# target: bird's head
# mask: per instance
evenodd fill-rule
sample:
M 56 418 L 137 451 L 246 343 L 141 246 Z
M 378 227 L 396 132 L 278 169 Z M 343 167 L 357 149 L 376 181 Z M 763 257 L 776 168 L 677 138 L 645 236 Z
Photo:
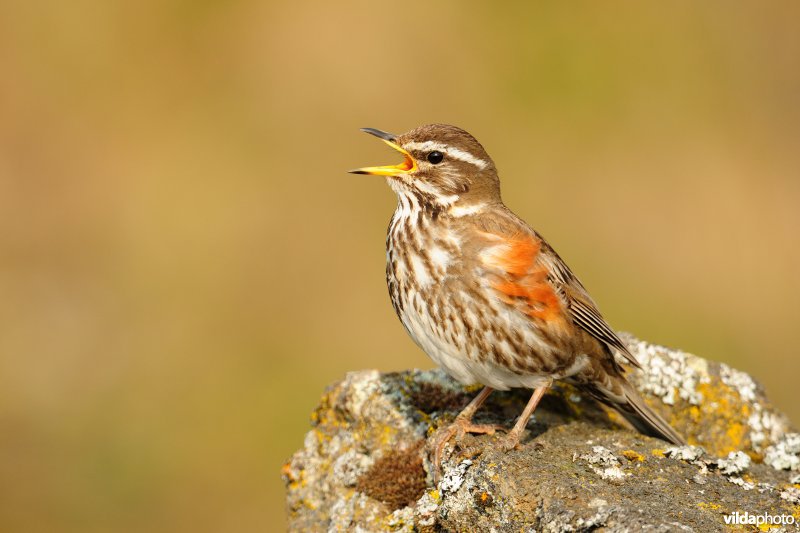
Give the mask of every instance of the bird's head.
M 401 163 L 394 165 L 361 168 L 349 171 L 353 173 L 386 176 L 389 184 L 398 195 L 413 195 L 422 201 L 439 207 L 468 206 L 473 204 L 500 201 L 499 181 L 494 163 L 480 143 L 469 133 L 457 127 L 443 124 L 430 124 L 421 126 L 401 135 L 395 135 L 371 128 L 362 128 L 364 132 L 374 135 L 402 154 L 404 159 Z

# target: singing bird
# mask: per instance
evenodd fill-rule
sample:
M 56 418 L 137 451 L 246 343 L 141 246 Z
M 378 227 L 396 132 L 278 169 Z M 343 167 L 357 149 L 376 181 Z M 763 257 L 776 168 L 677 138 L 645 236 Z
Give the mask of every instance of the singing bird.
M 472 423 L 474 414 L 492 391 L 525 388 L 534 390 L 529 401 L 513 428 L 499 441 L 506 451 L 516 447 L 537 405 L 554 380 L 566 380 L 620 412 L 639 432 L 677 444 L 686 443 L 680 435 L 646 404 L 625 376 L 626 369 L 616 356 L 632 367 L 641 368 L 635 357 L 601 315 L 590 294 L 550 245 L 502 202 L 496 165 L 481 144 L 465 130 L 446 124 L 426 124 L 399 136 L 368 127 L 361 130 L 380 138 L 404 157 L 398 165 L 359 168 L 352 173 L 384 176 L 399 200 L 389 226 L 386 242 L 386 277 L 392 305 L 408 334 L 430 358 L 456 380 L 466 385 L 481 384 L 485 387 L 435 440 L 434 464 L 439 471 L 444 446 L 454 435 L 458 440 L 466 433 L 493 433 L 497 426 Z

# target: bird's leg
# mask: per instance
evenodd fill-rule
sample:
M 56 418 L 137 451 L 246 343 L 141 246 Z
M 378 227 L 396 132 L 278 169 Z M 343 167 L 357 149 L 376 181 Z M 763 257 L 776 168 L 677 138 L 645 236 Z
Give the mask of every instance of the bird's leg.
M 499 441 L 503 449 L 507 451 L 516 448 L 519 443 L 522 433 L 525 429 L 529 420 L 536 408 L 542 397 L 552 384 L 552 379 L 549 382 L 535 389 L 534 390 L 525 408 L 512 429 L 504 438 Z
M 441 461 L 444 448 L 451 438 L 455 435 L 457 440 L 461 439 L 465 433 L 492 434 L 500 427 L 496 425 L 484 424 L 473 424 L 471 421 L 477 410 L 485 401 L 494 389 L 485 386 L 481 391 L 456 417 L 453 423 L 441 431 L 432 442 L 434 454 L 435 477 L 438 477 L 441 467 Z

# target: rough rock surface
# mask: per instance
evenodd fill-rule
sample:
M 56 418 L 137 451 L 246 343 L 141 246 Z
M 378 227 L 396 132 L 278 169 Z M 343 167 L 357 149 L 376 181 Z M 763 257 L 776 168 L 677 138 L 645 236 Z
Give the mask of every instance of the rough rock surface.
M 300 449 L 283 468 L 290 530 L 327 531 L 359 530 L 364 531 L 586 531 L 591 530 L 708 531 L 725 530 L 725 516 L 735 512 L 781 516 L 794 524 L 770 527 L 795 532 L 800 522 L 800 434 L 793 433 L 785 416 L 774 409 L 751 377 L 726 365 L 624 336 L 645 370 L 629 374 L 648 400 L 692 445 L 679 447 L 629 431 L 620 417 L 562 383 L 544 397 L 518 449 L 505 453 L 493 445 L 494 435 L 467 436 L 447 449 L 443 478 L 434 485 L 426 439 L 448 423 L 480 388 L 465 389 L 438 370 L 381 374 L 376 371 L 354 372 L 328 388 L 312 418 L 312 428 Z M 475 421 L 511 426 L 527 400 L 528 391 L 495 392 L 479 412 Z

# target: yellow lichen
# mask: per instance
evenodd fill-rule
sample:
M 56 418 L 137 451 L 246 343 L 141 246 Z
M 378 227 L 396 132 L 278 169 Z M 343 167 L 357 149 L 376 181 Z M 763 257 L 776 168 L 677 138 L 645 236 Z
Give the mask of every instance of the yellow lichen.
M 323 432 L 316 428 L 312 428 L 312 430 L 311 430 L 317 439 L 317 441 L 321 443 L 323 441 L 329 441 L 332 439 L 331 435 L 327 434 L 328 433 Z
M 281 471 L 282 476 L 288 481 L 288 489 L 292 491 L 306 486 L 306 481 L 303 470 L 298 471 L 299 477 L 296 476 L 291 466 L 291 462 L 287 462 L 282 466 Z
M 710 383 L 702 383 L 698 385 L 698 390 L 703 396 L 705 409 L 712 412 L 706 414 L 707 418 L 719 418 L 727 421 L 725 431 L 722 435 L 717 435 L 715 443 L 705 443 L 712 446 L 711 452 L 720 455 L 725 455 L 730 452 L 748 448 L 747 442 L 749 434 L 748 427 L 740 421 L 746 421 L 752 412 L 751 406 L 744 402 L 735 390 L 719 381 L 714 380 Z
M 712 510 L 716 511 L 721 509 L 721 506 L 719 504 L 703 502 L 701 502 L 696 505 L 701 509 L 706 510 Z
M 747 431 L 747 428 L 742 424 L 737 422 L 733 422 L 729 424 L 726 434 L 730 444 L 728 446 L 721 449 L 721 453 L 726 454 L 741 449 L 743 441 Z
M 316 410 L 312 412 L 311 417 L 312 425 L 317 427 L 338 428 L 345 428 L 348 424 L 341 419 L 334 409 L 330 408 L 330 404 L 325 396 Z
M 633 450 L 625 450 L 620 453 L 630 461 L 635 461 L 642 462 L 646 459 L 643 455 Z
M 665 450 L 657 448 L 652 450 L 651 451 L 651 455 L 655 456 L 656 457 L 665 457 Z
M 384 425 L 381 430 L 380 441 L 383 446 L 387 445 L 393 442 L 395 436 L 398 430 L 392 426 Z
M 794 506 L 792 510 L 792 515 L 795 519 L 795 522 L 800 522 L 800 505 L 796 506 Z

